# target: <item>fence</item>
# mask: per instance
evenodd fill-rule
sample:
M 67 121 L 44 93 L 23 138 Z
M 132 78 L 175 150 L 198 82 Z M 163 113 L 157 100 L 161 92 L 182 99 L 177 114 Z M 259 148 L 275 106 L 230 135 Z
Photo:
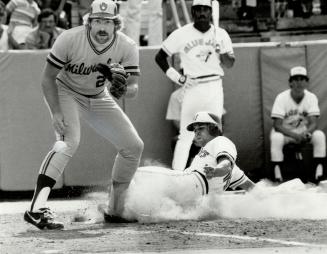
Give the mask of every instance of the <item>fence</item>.
M 327 54 L 326 41 L 313 42 L 297 43 L 281 45 L 277 43 L 255 43 L 235 44 L 236 63 L 234 67 L 225 71 L 224 83 L 225 105 L 227 112 L 224 125 L 225 135 L 232 139 L 238 148 L 238 163 L 242 169 L 248 173 L 264 177 L 268 175 L 269 149 L 268 135 L 272 122 L 269 115 L 273 100 L 280 91 L 288 88 L 288 69 L 294 65 L 303 65 L 307 67 L 310 78 L 309 89 L 318 95 L 322 114 L 319 127 L 327 133 L 327 88 L 326 84 Z M 48 51 L 11 51 L 0 53 L 0 190 L 33 190 L 40 163 L 54 142 L 54 136 L 48 111 L 44 103 L 40 86 L 42 70 Z M 149 161 L 163 164 L 170 166 L 172 155 L 170 148 L 170 142 L 173 135 L 173 127 L 165 119 L 166 108 L 169 96 L 175 87 L 161 71 L 154 62 L 154 56 L 159 48 L 141 47 L 140 52 L 141 75 L 139 95 L 136 99 L 123 101 L 122 106 L 134 124 L 145 144 L 145 148 L 142 160 L 142 165 Z M 113 161 L 116 152 L 112 145 L 106 142 L 82 122 L 82 137 L 80 147 L 68 166 L 56 187 L 67 186 L 105 185 L 109 180 Z

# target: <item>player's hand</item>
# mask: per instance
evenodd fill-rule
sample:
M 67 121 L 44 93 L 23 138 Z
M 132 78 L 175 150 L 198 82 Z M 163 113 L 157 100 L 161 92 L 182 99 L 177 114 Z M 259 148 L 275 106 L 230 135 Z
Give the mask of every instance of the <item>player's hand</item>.
M 214 176 L 215 178 L 215 168 L 207 166 L 204 167 L 204 172 L 206 176 L 207 179 L 209 180 L 213 178 Z
M 52 119 L 53 126 L 55 130 L 58 134 L 63 135 L 65 134 L 65 130 L 68 125 L 65 123 L 63 114 L 61 113 L 54 113 Z
M 312 134 L 310 132 L 306 131 L 303 133 L 303 134 L 306 141 L 306 142 L 310 142 L 312 137 Z
M 198 83 L 196 79 L 192 78 L 189 76 L 185 76 L 186 80 L 185 81 L 182 85 L 183 89 L 189 89 L 198 85 Z
M 117 63 L 113 63 L 109 65 L 110 66 L 100 63 L 97 66 L 97 70 L 102 74 L 111 82 L 111 85 L 109 89 L 111 94 L 117 99 L 119 99 L 124 95 L 126 94 L 127 90 L 127 80 L 128 76 L 123 66 Z
M 299 144 L 309 142 L 311 139 L 311 134 L 309 134 L 305 131 L 306 132 L 298 133 L 294 133 L 293 138 L 294 138 L 296 143 Z
M 120 87 L 112 85 L 109 90 L 112 96 L 113 96 L 117 99 L 119 99 L 126 94 L 127 90 L 127 86 L 120 86 Z
M 214 168 L 209 166 L 205 166 L 204 169 L 204 173 L 205 173 L 208 180 L 209 180 L 215 177 L 222 177 L 226 175 L 231 171 L 232 167 L 231 163 L 228 159 L 224 159 L 226 160 L 223 160 L 219 163 L 218 163 L 217 167 Z
M 226 52 L 223 40 L 217 37 L 215 39 L 215 50 L 216 54 L 222 54 L 226 53 Z

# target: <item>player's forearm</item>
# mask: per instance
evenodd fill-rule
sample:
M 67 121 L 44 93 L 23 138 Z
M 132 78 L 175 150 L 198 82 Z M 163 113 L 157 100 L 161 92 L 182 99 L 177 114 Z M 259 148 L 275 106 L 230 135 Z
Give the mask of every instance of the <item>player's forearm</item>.
M 125 96 L 127 98 L 133 98 L 137 96 L 138 92 L 138 84 L 132 84 L 127 86 L 127 90 Z
M 50 110 L 52 114 L 53 115 L 61 112 L 61 110 L 59 102 L 58 92 L 57 85 L 55 81 L 48 77 L 44 77 L 43 81 L 42 82 L 42 87 L 43 93 L 45 97 L 46 101 L 49 106 Z
M 286 136 L 296 139 L 298 135 L 298 134 L 290 130 L 285 128 L 282 126 L 274 126 L 274 127 L 276 131 L 281 133 Z
M 136 76 L 132 76 L 132 75 L 128 77 L 127 84 L 127 90 L 125 96 L 125 98 L 135 98 L 137 96 L 138 92 L 138 77 Z
M 309 119 L 309 124 L 307 126 L 307 132 L 312 133 L 310 134 L 314 133 L 312 132 L 316 130 L 318 126 L 316 125 L 318 125 L 317 121 L 317 117 L 315 116 L 311 117 Z
M 292 138 L 297 139 L 298 135 L 298 134 L 289 129 L 288 129 L 284 127 L 283 128 L 283 124 L 282 119 L 275 119 L 273 125 L 274 129 L 278 132 L 282 133 L 284 135 Z

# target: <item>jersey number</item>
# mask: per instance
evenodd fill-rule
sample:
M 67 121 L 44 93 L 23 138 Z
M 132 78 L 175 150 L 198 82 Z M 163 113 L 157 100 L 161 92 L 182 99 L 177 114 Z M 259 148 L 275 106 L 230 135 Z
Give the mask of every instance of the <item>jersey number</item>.
M 102 76 L 97 76 L 96 87 L 100 87 L 104 85 L 105 83 L 105 77 L 101 75 Z

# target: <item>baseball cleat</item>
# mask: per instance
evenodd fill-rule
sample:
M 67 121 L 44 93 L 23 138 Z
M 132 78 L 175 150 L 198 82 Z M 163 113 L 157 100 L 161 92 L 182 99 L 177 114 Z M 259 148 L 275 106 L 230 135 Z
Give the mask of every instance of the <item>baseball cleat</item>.
M 104 221 L 107 223 L 135 223 L 138 221 L 136 220 L 128 220 L 119 216 L 111 215 L 107 213 L 105 213 L 103 214 L 104 218 Z
M 136 220 L 129 220 L 119 216 L 115 215 L 110 215 L 108 212 L 107 206 L 104 204 L 99 204 L 98 207 L 98 211 L 103 214 L 105 224 L 106 223 L 134 223 L 138 221 Z
M 34 212 L 29 211 L 25 211 L 24 216 L 24 220 L 42 230 L 45 229 L 53 230 L 56 229 L 63 229 L 64 227 L 63 223 L 54 220 L 54 216 L 52 211 L 48 208 L 40 208 L 38 211 Z

